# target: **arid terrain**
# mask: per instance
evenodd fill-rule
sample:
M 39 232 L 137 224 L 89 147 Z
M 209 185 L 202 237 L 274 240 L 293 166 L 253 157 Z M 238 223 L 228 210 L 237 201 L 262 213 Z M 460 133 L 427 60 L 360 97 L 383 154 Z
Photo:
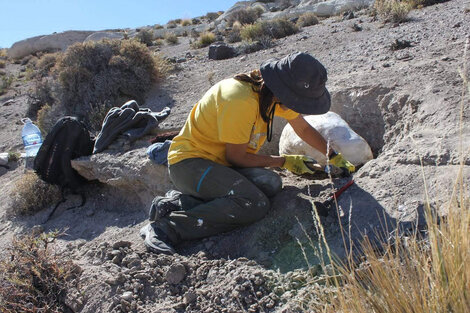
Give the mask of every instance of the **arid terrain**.
M 208 47 L 195 49 L 190 46 L 188 37 L 179 37 L 179 44 L 159 46 L 159 53 L 178 62 L 161 84 L 152 89 L 141 106 L 158 111 L 169 105 L 172 114 L 158 126 L 161 130 L 180 129 L 190 109 L 214 82 L 258 67 L 266 58 L 279 58 L 296 51 L 307 51 L 321 61 L 328 70 L 328 88 L 332 96 L 332 110 L 340 115 L 372 148 L 375 157 L 352 175 L 356 183 L 339 198 L 339 213 L 320 219 L 331 251 L 343 259 L 352 245 L 354 249 L 366 233 L 373 241 L 401 222 L 405 230 L 414 225 L 423 226 L 423 206 L 428 203 L 443 215 L 463 153 L 465 178 L 468 182 L 470 136 L 468 95 L 464 100 L 462 128 L 459 124 L 462 97 L 462 78 L 459 73 L 470 60 L 470 52 L 464 57 L 465 44 L 470 37 L 470 4 L 468 0 L 453 0 L 411 11 L 405 23 L 387 23 L 370 15 L 368 9 L 322 19 L 319 24 L 302 28 L 297 34 L 276 40 L 271 48 L 222 60 L 208 59 Z M 82 270 L 79 287 L 67 294 L 67 304 L 73 312 L 296 312 L 310 311 L 301 302 L 325 286 L 313 280 L 319 275 L 318 234 L 312 215 L 312 201 L 324 201 L 334 189 L 345 184 L 350 178 L 329 178 L 321 174 L 297 176 L 275 168 L 283 180 L 283 191 L 272 199 L 272 207 L 264 219 L 246 228 L 177 246 L 177 255 L 169 256 L 147 253 L 138 230 L 147 223 L 149 200 L 165 191 L 131 190 L 132 180 L 113 185 L 111 177 L 90 184 L 86 190 L 87 201 L 84 207 L 58 211 L 43 227 L 43 231 L 66 230 L 53 248 L 62 256 L 71 258 Z M 15 77 L 13 84 L 0 99 L 0 152 L 22 151 L 21 119 L 26 116 L 29 94 L 34 85 L 26 76 L 26 64 L 8 61 L 2 71 Z M 14 215 L 10 197 L 16 182 L 26 172 L 23 160 L 8 163 L 9 169 L 0 168 L 0 190 L 3 200 L 0 205 L 0 249 L 5 252 L 13 237 L 30 232 L 34 226 L 42 224 L 52 207 L 46 208 L 31 216 Z M 121 151 L 106 151 L 83 159 L 102 168 L 103 176 L 129 171 L 143 176 L 146 172 L 132 171 L 136 159 L 145 160 L 146 138 Z M 278 141 L 274 140 L 262 151 L 278 154 Z M 278 140 L 284 123 L 275 121 L 275 136 Z M 70 196 L 63 207 L 79 203 L 79 197 Z

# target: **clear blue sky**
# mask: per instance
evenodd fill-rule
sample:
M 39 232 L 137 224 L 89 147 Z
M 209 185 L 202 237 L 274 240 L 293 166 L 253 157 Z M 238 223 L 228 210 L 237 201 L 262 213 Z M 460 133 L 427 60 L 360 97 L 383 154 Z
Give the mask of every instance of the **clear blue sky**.
M 149 25 L 164 24 L 170 19 L 183 18 L 190 18 L 204 15 L 208 12 L 225 11 L 238 1 L 234 0 L 123 0 L 0 0 L 0 47 L 9 48 L 14 42 L 38 35 L 44 35 L 67 30 L 99 30 L 117 28 L 132 28 Z

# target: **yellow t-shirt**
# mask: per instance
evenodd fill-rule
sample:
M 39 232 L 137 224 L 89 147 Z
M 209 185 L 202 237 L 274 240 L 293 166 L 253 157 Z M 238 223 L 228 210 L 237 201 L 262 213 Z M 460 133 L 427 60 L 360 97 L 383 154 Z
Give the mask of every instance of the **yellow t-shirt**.
M 256 154 L 266 140 L 267 123 L 263 121 L 259 111 L 258 94 L 252 90 L 251 84 L 231 78 L 219 82 L 209 89 L 198 103 L 192 109 L 181 131 L 173 140 L 168 153 L 168 161 L 170 165 L 174 164 L 189 158 L 201 158 L 208 159 L 223 165 L 230 166 L 225 157 L 226 149 L 226 143 L 237 144 L 248 143 L 247 152 Z M 300 114 L 288 109 L 284 110 L 278 106 L 275 111 L 275 115 L 290 120 L 295 118 Z

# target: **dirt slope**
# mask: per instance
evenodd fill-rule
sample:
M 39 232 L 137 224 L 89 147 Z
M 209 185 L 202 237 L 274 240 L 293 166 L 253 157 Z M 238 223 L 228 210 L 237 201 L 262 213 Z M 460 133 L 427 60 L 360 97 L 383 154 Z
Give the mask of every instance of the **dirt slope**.
M 398 25 L 384 24 L 364 14 L 349 20 L 335 17 L 324 20 L 318 25 L 305 28 L 298 34 L 276 41 L 276 47 L 232 59 L 219 61 L 207 60 L 207 49 L 190 50 L 185 38 L 176 46 L 162 48 L 161 52 L 170 57 L 185 57 L 188 50 L 192 56 L 179 65 L 180 69 L 171 74 L 162 86 L 152 91 L 144 105 L 156 111 L 166 106 L 172 107 L 172 114 L 161 126 L 165 128 L 181 128 L 190 109 L 210 86 L 209 76 L 215 81 L 256 68 L 265 59 L 282 56 L 295 51 L 309 51 L 328 68 L 328 84 L 333 100 L 332 110 L 338 113 L 371 144 L 376 158 L 365 165 L 354 176 L 356 184 L 346 192 L 339 202 L 343 214 L 340 218 L 331 216 L 322 220 L 331 249 L 340 256 L 344 256 L 343 238 L 339 230 L 341 225 L 350 229 L 353 242 L 364 232 L 370 234 L 380 223 L 380 217 L 392 226 L 397 219 L 412 220 L 425 204 L 422 171 L 426 179 L 433 207 L 440 208 L 446 202 L 459 161 L 459 126 L 460 98 L 462 82 L 458 72 L 464 61 L 470 63 L 470 55 L 462 59 L 465 43 L 470 33 L 470 14 L 467 10 L 468 0 L 453 0 L 449 2 L 410 12 L 411 21 Z M 282 171 L 284 190 L 272 200 L 272 208 L 264 220 L 243 229 L 199 241 L 182 244 L 176 256 L 158 256 L 147 253 L 138 234 L 139 228 L 146 224 L 147 206 L 121 196 L 120 191 L 101 185 L 94 185 L 88 190 L 86 207 L 59 213 L 45 225 L 45 230 L 68 228 L 66 237 L 62 238 L 57 249 L 77 262 L 83 270 L 81 291 L 70 295 L 69 302 L 76 312 L 117 312 L 124 311 L 147 312 L 285 312 L 302 311 L 296 299 L 317 286 L 303 287 L 308 275 L 303 269 L 307 264 L 296 241 L 307 243 L 302 227 L 316 240 L 315 228 L 311 215 L 311 200 L 323 200 L 331 191 L 331 182 L 320 175 L 299 177 Z M 29 82 L 21 82 L 11 91 L 0 97 L 0 147 L 2 151 L 19 150 L 21 146 L 19 119 L 25 115 Z M 8 214 L 10 205 L 7 196 L 24 170 L 21 163 L 0 177 L 0 188 L 4 200 L 0 205 L 0 250 L 8 245 L 13 235 L 25 232 L 45 219 L 48 209 L 33 216 L 15 218 Z M 467 97 L 463 113 L 463 146 L 466 153 L 470 144 L 468 122 L 469 102 Z M 393 51 L 390 46 L 397 41 L 410 41 L 411 47 Z M 4 70 L 17 76 L 21 71 L 21 65 L 11 64 Z M 319 263 L 311 248 L 305 252 L 310 264 Z M 333 182 L 338 188 L 348 179 L 337 179 Z M 470 162 L 467 158 L 465 170 L 467 175 Z M 276 151 L 275 142 L 267 150 Z M 363 29 L 356 32 L 354 25 Z M 420 156 L 425 167 L 420 167 Z M 72 198 L 70 204 L 80 200 Z

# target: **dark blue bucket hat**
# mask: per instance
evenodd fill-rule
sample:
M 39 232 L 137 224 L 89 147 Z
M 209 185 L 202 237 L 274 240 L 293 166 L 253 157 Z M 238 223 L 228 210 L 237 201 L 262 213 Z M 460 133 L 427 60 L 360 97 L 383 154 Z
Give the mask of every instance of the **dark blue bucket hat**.
M 262 63 L 260 69 L 263 78 L 266 85 L 281 102 L 285 106 L 294 111 L 303 114 L 323 114 L 329 111 L 331 103 L 330 95 L 325 86 L 327 79 L 327 72 L 324 66 L 310 54 L 302 52 L 297 52 L 288 55 L 281 59 L 271 59 Z

